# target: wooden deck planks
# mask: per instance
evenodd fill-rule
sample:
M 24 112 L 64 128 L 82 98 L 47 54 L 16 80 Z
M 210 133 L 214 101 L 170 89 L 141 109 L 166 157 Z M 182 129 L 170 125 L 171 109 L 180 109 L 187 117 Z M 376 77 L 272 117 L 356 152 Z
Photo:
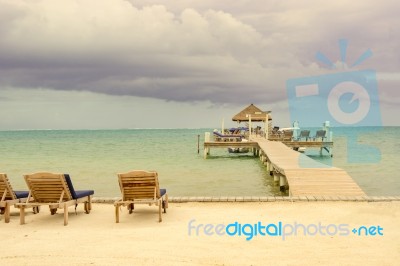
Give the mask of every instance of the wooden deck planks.
M 347 172 L 342 169 L 325 165 L 314 160 L 303 154 L 296 152 L 281 142 L 275 141 L 270 141 L 263 139 L 256 139 L 260 148 L 272 164 L 273 169 L 285 175 L 289 186 L 289 191 L 292 196 L 365 196 L 365 194 L 362 190 L 349 175 Z

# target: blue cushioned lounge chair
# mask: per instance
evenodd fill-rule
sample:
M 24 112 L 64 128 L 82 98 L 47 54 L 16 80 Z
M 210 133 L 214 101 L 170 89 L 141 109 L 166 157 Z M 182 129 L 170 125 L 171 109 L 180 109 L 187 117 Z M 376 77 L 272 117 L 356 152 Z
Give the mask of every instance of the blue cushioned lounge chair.
M 119 223 L 119 206 L 127 206 L 130 214 L 132 213 L 134 208 L 134 204 L 154 204 L 159 207 L 159 222 L 162 222 L 161 209 L 163 208 L 165 214 L 168 207 L 168 196 L 165 189 L 160 189 L 158 179 L 158 173 L 154 171 L 135 170 L 126 173 L 122 173 L 118 174 L 119 185 L 121 190 L 122 196 L 122 200 L 117 201 L 114 203 L 115 207 L 116 223 Z
M 72 184 L 70 176 L 67 174 L 43 172 L 25 175 L 24 177 L 29 189 L 29 193 L 33 200 L 29 202 L 15 204 L 20 207 L 20 223 L 24 225 L 25 221 L 24 209 L 28 206 L 33 206 L 48 205 L 50 209 L 51 214 L 54 215 L 58 209 L 64 209 L 64 225 L 68 225 L 68 207 L 77 205 L 82 202 L 84 203 L 84 209 L 86 213 L 90 213 L 91 207 L 91 198 L 94 193 L 94 190 L 75 190 Z
M 215 140 L 216 141 L 241 141 L 246 136 L 239 134 L 223 134 L 217 131 L 215 131 L 213 132 Z
M 10 219 L 10 206 L 21 202 L 21 201 L 25 201 L 28 197 L 29 193 L 28 191 L 14 191 L 12 187 L 6 174 L 2 173 L 0 173 L 0 195 L 1 199 L 0 204 L 0 214 L 4 214 L 5 223 L 9 223 Z M 35 213 L 39 210 L 36 208 L 34 208 L 34 213 Z

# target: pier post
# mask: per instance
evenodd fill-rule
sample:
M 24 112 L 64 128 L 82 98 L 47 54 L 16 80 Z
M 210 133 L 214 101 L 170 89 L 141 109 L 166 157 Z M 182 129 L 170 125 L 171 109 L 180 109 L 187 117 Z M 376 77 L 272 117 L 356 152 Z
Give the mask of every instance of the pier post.
M 210 154 L 210 149 L 208 146 L 207 148 L 205 144 L 204 147 L 204 159 L 205 159 L 208 157 L 206 156 Z M 205 143 L 210 141 L 210 132 L 205 132 L 204 143 L 205 141 Z
M 278 172 L 274 171 L 273 173 L 274 181 L 275 184 L 279 184 L 280 180 L 280 174 Z
M 200 143 L 199 145 L 200 141 L 200 136 L 198 133 L 197 138 L 197 151 L 199 155 L 200 149 Z
M 280 184 L 280 190 L 281 192 L 285 192 L 286 190 L 287 181 L 285 176 L 284 175 L 280 175 L 279 186 Z
M 205 142 L 209 142 L 210 140 L 210 132 L 205 132 L 205 136 L 204 140 Z

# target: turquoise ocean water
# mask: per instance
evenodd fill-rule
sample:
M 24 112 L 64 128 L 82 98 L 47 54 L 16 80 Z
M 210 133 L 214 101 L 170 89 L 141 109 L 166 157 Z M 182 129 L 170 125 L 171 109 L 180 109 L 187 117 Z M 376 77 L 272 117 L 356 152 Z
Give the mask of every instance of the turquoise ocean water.
M 1 152 L 0 171 L 8 174 L 14 189 L 26 189 L 22 175 L 39 171 L 61 172 L 70 174 L 77 189 L 94 189 L 97 197 L 114 197 L 120 195 L 117 180 L 117 173 L 137 169 L 158 170 L 161 186 L 167 188 L 170 195 L 175 196 L 257 196 L 280 195 L 279 188 L 273 185 L 273 181 L 260 161 L 249 154 L 247 155 L 230 154 L 224 149 L 211 149 L 211 155 L 207 160 L 203 159 L 203 149 L 204 133 L 213 129 L 134 129 L 130 130 L 66 130 L 0 131 L 0 148 Z M 360 128 L 334 128 L 334 150 L 333 165 L 345 169 L 369 196 L 381 195 L 385 196 L 400 195 L 400 184 L 398 171 L 400 170 L 400 144 L 398 140 L 400 133 L 400 127 Z M 347 135 L 356 133 L 360 144 L 369 144 L 380 150 L 381 158 L 377 163 L 349 163 L 347 155 Z M 319 150 L 310 150 L 305 153 L 314 159 L 326 163 L 330 161 L 329 156 L 319 156 Z M 200 154 L 197 153 L 197 136 L 200 135 Z M 369 154 L 361 154 L 361 160 Z

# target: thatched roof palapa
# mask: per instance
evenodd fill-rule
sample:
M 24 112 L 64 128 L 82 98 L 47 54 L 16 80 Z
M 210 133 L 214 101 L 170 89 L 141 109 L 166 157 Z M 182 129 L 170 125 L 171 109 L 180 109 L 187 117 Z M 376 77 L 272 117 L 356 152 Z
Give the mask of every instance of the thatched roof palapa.
M 260 109 L 251 103 L 250 105 L 237 114 L 232 118 L 233 121 L 240 122 L 244 122 L 249 121 L 249 119 L 248 115 L 251 115 L 251 121 L 256 122 L 265 122 L 265 121 L 268 114 L 268 120 L 272 120 L 272 118 L 269 110 L 265 112 Z

